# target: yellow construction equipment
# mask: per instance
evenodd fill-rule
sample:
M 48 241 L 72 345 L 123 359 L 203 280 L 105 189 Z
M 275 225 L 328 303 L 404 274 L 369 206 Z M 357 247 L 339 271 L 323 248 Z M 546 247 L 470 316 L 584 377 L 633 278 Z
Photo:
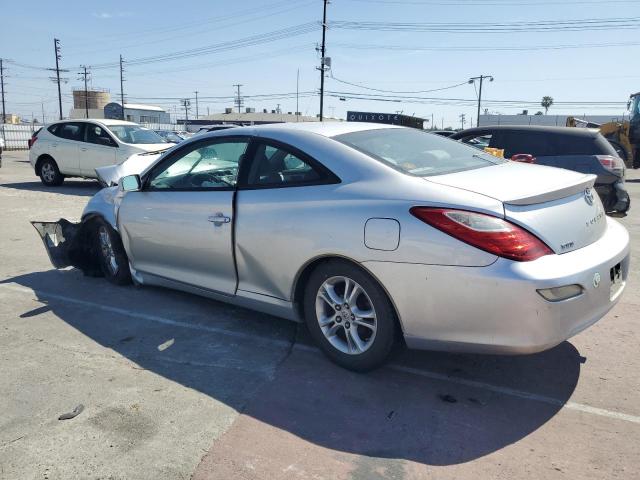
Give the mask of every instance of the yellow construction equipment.
M 640 92 L 631 95 L 628 103 L 628 107 L 630 111 L 630 120 L 621 122 L 615 121 L 602 124 L 598 124 L 573 117 L 568 117 L 566 123 L 566 127 L 597 128 L 602 135 L 606 137 L 629 168 L 640 168 Z

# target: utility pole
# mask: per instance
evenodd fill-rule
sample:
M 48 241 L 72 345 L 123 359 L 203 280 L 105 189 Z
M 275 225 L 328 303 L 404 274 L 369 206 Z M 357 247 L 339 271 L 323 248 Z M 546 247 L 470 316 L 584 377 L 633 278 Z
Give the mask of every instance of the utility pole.
M 4 74 L 3 59 L 0 58 L 0 85 L 2 104 L 2 120 L 3 128 L 4 130 L 4 125 L 6 122 L 5 100 L 4 81 Z
M 327 11 L 328 0 L 323 0 L 323 10 L 322 33 L 322 42 L 320 50 L 321 56 L 321 61 L 319 69 L 321 74 L 320 85 L 320 108 L 319 119 L 322 123 L 323 120 L 324 108 L 324 85 L 326 64 L 326 60 L 325 56 L 326 52 L 326 33 L 327 23 L 326 19 Z
M 494 82 L 494 77 L 490 75 L 481 75 L 479 76 L 470 78 L 468 83 L 474 84 L 476 80 L 479 80 L 479 91 L 478 95 L 477 116 L 476 127 L 480 127 L 480 118 L 481 106 L 482 92 L 483 80 L 488 78 L 490 82 Z
M 56 74 L 55 80 L 57 84 L 58 93 L 59 113 L 59 120 L 63 120 L 62 103 L 61 97 L 60 72 L 63 71 L 69 71 L 67 70 L 61 70 L 59 66 L 59 62 L 61 59 L 60 40 L 54 37 L 54 48 L 55 52 L 56 64 L 55 70 Z M 52 71 L 55 69 L 47 69 Z
M 191 104 L 189 98 L 181 99 L 181 103 L 185 110 L 185 115 L 184 128 L 188 133 L 188 111 L 190 107 Z
M 466 119 L 466 115 L 463 113 L 464 114 L 460 114 L 459 119 L 460 117 L 461 124 L 461 128 L 464 129 Z
M 87 82 L 89 73 L 88 71 L 88 67 L 84 65 L 79 66 L 84 70 L 82 71 L 77 74 L 84 78 L 84 92 L 85 114 L 85 118 L 89 119 L 88 104 L 88 91 Z
M 44 103 L 41 103 L 42 119 L 42 124 L 43 126 L 46 122 L 45 118 Z
M 234 85 L 237 89 L 237 93 L 235 101 L 236 104 L 238 109 L 238 113 L 241 113 L 242 101 L 242 99 L 240 91 L 240 87 L 244 85 L 240 84 L 234 84 L 233 87 Z
M 199 118 L 199 114 L 198 99 L 198 91 L 195 91 L 195 92 L 196 110 L 195 116 L 196 120 Z
M 295 112 L 296 118 L 296 122 L 300 121 L 299 120 L 299 71 L 299 67 L 297 70 L 296 93 L 296 108 Z
M 434 115 L 432 112 L 431 117 L 431 130 L 435 130 L 436 128 L 435 124 L 434 123 Z
M 124 91 L 123 86 L 124 78 L 124 74 L 123 63 L 124 63 L 122 55 L 120 55 L 119 65 L 120 69 L 120 94 L 121 98 L 122 114 L 122 120 L 125 120 L 125 108 Z

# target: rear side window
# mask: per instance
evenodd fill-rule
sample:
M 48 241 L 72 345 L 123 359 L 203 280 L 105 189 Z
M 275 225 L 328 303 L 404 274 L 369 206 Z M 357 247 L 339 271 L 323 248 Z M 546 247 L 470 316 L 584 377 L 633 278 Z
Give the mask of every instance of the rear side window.
M 545 132 L 529 131 L 503 131 L 500 136 L 502 145 L 496 145 L 496 147 L 505 149 L 504 154 L 505 158 L 510 158 L 514 155 L 519 154 L 529 154 L 535 157 L 544 156 L 558 155 L 554 146 L 553 135 Z
M 294 153 L 283 147 L 261 143 L 257 145 L 254 158 L 249 171 L 247 184 L 251 187 L 263 187 L 267 186 L 282 187 L 317 183 L 328 179 L 311 164 L 310 160 Z
M 84 133 L 84 123 L 69 123 L 59 124 L 57 129 L 55 135 L 69 140 L 79 141 L 83 141 Z

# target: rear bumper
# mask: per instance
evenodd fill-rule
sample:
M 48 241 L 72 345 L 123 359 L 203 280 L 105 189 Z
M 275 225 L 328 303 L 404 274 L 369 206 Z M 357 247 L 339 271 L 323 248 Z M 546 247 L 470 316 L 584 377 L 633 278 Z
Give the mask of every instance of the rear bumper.
M 611 219 L 607 219 L 607 229 L 602 238 L 589 246 L 561 255 L 549 255 L 532 262 L 515 262 L 500 258 L 488 267 L 460 267 L 382 262 L 364 262 L 365 266 L 378 278 L 389 293 L 397 309 L 408 347 L 416 348 L 485 353 L 532 353 L 552 347 L 573 336 L 602 318 L 617 302 L 624 288 L 629 269 L 629 236 L 623 226 Z M 579 296 L 558 302 L 548 302 L 536 290 L 579 283 L 584 289 Z M 615 292 L 611 291 L 610 268 L 621 263 L 622 282 Z M 594 277 L 598 273 L 601 279 L 598 287 L 594 286 Z

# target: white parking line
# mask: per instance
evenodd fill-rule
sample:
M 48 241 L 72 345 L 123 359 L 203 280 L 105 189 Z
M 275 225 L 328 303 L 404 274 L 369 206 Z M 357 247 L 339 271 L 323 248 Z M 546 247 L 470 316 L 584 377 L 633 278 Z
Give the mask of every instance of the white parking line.
M 490 391 L 497 393 L 540 402 L 555 406 L 620 420 L 640 424 L 640 416 L 636 416 L 604 409 L 569 401 L 564 402 L 555 398 L 505 387 L 472 380 L 455 377 L 396 364 L 391 364 L 388 368 L 398 371 L 428 378 L 457 384 Z
M 640 416 L 633 415 L 609 410 L 569 401 L 564 402 L 555 398 L 478 381 L 459 378 L 397 364 L 390 364 L 386 368 L 397 371 L 422 377 L 485 390 L 505 395 L 539 402 L 554 406 L 599 416 L 640 424 Z M 220 328 L 177 321 L 156 315 L 137 312 L 125 309 L 77 299 L 49 292 L 35 290 L 15 284 L 0 284 L 0 288 L 31 295 L 35 294 L 57 300 L 87 307 L 97 308 L 104 311 L 167 325 L 196 330 L 222 334 L 280 347 L 290 347 L 290 343 L 283 340 L 265 338 L 259 335 L 233 331 Z M 319 353 L 317 348 L 302 344 L 295 344 L 294 349 L 310 352 Z
M 35 290 L 15 284 L 0 284 L 1 288 L 32 295 L 35 294 L 54 299 L 87 307 L 96 308 L 108 312 L 158 323 L 173 326 L 189 329 L 222 334 L 237 338 L 249 340 L 276 346 L 287 348 L 291 346 L 290 341 L 267 338 L 257 335 L 229 330 L 221 328 L 178 321 L 152 314 L 142 313 L 122 308 L 110 306 L 88 301 L 81 300 L 74 298 L 49 292 L 39 290 Z

